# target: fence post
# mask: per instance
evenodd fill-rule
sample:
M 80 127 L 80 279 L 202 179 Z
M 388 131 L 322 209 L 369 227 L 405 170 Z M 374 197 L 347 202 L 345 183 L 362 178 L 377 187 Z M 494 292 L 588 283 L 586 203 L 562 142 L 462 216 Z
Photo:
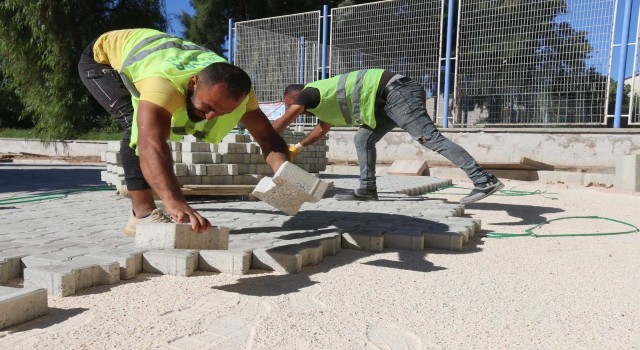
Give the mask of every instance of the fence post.
M 227 46 L 227 58 L 230 63 L 233 63 L 233 39 L 234 41 L 233 34 L 233 19 L 230 18 L 228 21 L 228 25 Z
M 449 100 L 449 95 L 451 76 L 450 78 L 451 66 L 451 53 L 452 49 L 453 29 L 454 4 L 454 0 L 449 0 L 448 5 L 447 31 L 446 38 L 446 48 L 445 71 L 444 101 L 443 120 L 443 128 L 448 128 Z
M 300 36 L 299 59 L 299 76 L 298 83 L 300 84 L 304 84 L 304 79 L 305 57 L 305 41 L 304 36 Z
M 321 65 L 321 79 L 325 79 L 326 77 L 327 50 L 328 24 L 328 5 L 323 5 L 323 17 L 322 42 Z
M 617 84 L 616 101 L 613 128 L 621 128 L 621 119 L 624 90 L 624 82 L 626 67 L 627 51 L 629 43 L 628 44 L 632 4 L 633 0 L 626 0 L 625 3 L 623 23 L 620 48 L 620 55 L 618 63 Z

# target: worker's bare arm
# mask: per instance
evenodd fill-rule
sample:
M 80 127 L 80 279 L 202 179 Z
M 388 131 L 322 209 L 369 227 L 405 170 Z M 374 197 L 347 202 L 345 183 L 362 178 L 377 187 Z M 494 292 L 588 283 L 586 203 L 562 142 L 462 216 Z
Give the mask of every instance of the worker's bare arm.
M 305 108 L 301 105 L 294 105 L 296 104 L 290 106 L 284 114 L 273 123 L 273 127 L 278 133 L 282 134 L 289 125 L 294 122 L 297 117 L 304 112 Z
M 322 121 L 318 121 L 318 124 L 312 130 L 300 143 L 303 146 L 307 146 L 312 144 L 316 142 L 326 135 L 331 129 L 331 124 Z
M 265 114 L 259 108 L 245 113 L 241 120 L 242 123 L 255 139 L 262 149 L 267 164 L 276 172 L 283 163 L 288 160 L 289 154 L 287 145 L 282 138 L 274 129 Z
M 171 114 L 163 108 L 153 103 L 144 100 L 139 103 L 137 116 L 138 136 L 138 147 L 141 169 L 146 180 L 163 201 L 165 210 L 178 222 L 191 222 L 194 231 L 202 232 L 210 227 L 210 222 L 187 204 L 173 171 L 172 160 L 170 150 L 166 141 L 169 135 L 171 122 Z

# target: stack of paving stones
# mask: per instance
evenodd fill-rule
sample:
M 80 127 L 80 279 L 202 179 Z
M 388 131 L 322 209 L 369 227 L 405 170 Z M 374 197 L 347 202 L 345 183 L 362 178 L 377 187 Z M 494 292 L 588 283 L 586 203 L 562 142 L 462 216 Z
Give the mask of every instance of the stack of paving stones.
M 181 185 L 256 185 L 265 176 L 273 176 L 273 171 L 266 163 L 259 145 L 247 134 L 229 134 L 218 144 L 210 144 L 203 142 L 170 142 L 170 146 L 174 163 L 174 171 Z M 328 149 L 325 138 L 315 144 L 305 147 L 301 153 L 294 159 L 294 164 L 310 173 L 318 173 L 326 169 L 327 161 L 326 154 Z M 107 163 L 107 170 L 101 173 L 101 179 L 108 184 L 118 187 L 124 184 L 124 171 L 122 167 L 119 153 L 120 147 L 120 141 L 113 141 L 108 143 L 107 151 L 101 154 L 101 159 Z M 302 140 L 307 135 L 302 132 L 286 131 L 283 137 L 288 144 L 295 144 Z

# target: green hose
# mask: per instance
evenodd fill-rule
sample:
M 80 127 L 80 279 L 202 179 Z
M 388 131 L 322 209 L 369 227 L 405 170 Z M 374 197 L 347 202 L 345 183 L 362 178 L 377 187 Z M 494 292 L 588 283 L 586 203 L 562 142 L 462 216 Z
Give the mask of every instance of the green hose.
M 486 237 L 493 238 L 529 237 L 566 237 L 589 236 L 604 236 L 628 234 L 640 232 L 639 228 L 632 224 L 610 218 L 595 216 L 573 216 L 569 217 L 563 217 L 549 220 L 525 230 L 524 233 L 511 233 L 491 232 L 487 233 Z M 587 233 L 577 234 L 571 233 L 549 234 L 540 235 L 533 232 L 537 228 L 555 221 L 567 220 L 569 219 L 593 219 L 611 221 L 633 228 L 633 230 L 614 232 L 592 233 Z
M 69 195 L 74 193 L 87 192 L 100 191 L 113 190 L 115 187 L 107 186 L 95 186 L 81 189 L 76 189 L 64 191 L 52 192 L 25 196 L 15 197 L 0 199 L 0 205 L 19 204 L 23 203 L 36 202 L 66 198 Z

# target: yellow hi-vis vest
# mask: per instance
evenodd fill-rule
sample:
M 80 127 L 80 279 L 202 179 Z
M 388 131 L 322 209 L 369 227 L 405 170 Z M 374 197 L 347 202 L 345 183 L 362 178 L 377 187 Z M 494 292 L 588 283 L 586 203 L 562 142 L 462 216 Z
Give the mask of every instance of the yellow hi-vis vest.
M 122 54 L 124 58 L 122 67 L 119 73 L 125 85 L 132 95 L 132 100 L 134 112 L 130 147 L 137 148 L 138 139 L 137 114 L 140 94 L 133 83 L 150 77 L 159 77 L 169 80 L 180 93 L 186 97 L 188 83 L 191 78 L 211 63 L 226 62 L 226 60 L 209 50 L 193 43 L 152 29 L 141 29 L 133 34 L 125 41 Z M 248 95 L 239 106 L 230 113 L 207 120 L 194 123 L 187 117 L 186 104 L 172 115 L 170 141 L 180 141 L 184 135 L 191 134 L 210 143 L 219 143 L 238 123 L 246 111 Z
M 317 107 L 308 109 L 307 110 L 315 115 L 318 119 L 335 126 L 358 125 L 364 124 L 372 128 L 376 128 L 375 109 L 376 94 L 384 69 L 369 69 L 356 71 L 313 82 L 305 85 L 305 88 L 310 87 L 317 88 L 320 93 L 320 102 Z

